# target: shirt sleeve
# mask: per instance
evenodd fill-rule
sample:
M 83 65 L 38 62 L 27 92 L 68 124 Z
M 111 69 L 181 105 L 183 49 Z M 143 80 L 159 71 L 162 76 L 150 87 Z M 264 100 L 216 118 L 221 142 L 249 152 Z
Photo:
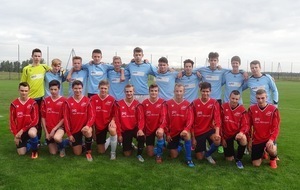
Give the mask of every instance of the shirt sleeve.
M 186 126 L 184 130 L 189 131 L 191 131 L 194 119 L 194 117 L 191 104 L 190 104 L 187 109 L 187 121 Z
M 95 111 L 94 107 L 91 103 L 90 100 L 87 107 L 88 120 L 86 125 L 89 127 L 92 127 L 95 121 Z
M 139 130 L 143 130 L 144 128 L 145 123 L 145 119 L 143 110 L 143 106 L 140 104 L 138 104 L 136 110 L 137 108 L 137 116 L 138 126 Z
M 65 102 L 63 106 L 63 110 L 64 124 L 65 130 L 68 136 L 71 136 L 72 135 L 70 129 L 70 125 L 69 120 L 70 112 L 69 107 L 67 102 Z
M 274 112 L 273 116 L 272 127 L 271 135 L 270 140 L 275 141 L 277 138 L 279 134 L 280 118 L 280 116 L 277 108 Z
M 16 112 L 15 107 L 12 103 L 10 106 L 10 131 L 15 135 L 17 134 L 17 130 L 16 119 Z

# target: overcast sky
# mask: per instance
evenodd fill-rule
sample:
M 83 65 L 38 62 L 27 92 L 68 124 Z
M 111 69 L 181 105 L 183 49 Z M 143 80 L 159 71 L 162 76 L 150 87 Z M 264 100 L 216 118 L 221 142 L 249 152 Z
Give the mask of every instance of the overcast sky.
M 74 48 L 76 55 L 82 56 L 85 62 L 90 60 L 92 49 L 99 48 L 103 53 L 103 61 L 111 62 L 113 55 L 118 54 L 123 58 L 123 62 L 127 62 L 131 59 L 133 47 L 139 46 L 144 49 L 145 57 L 156 64 L 159 57 L 167 56 L 172 67 L 180 67 L 180 61 L 189 58 L 195 60 L 198 67 L 205 65 L 206 57 L 210 51 L 219 52 L 220 56 L 220 64 L 227 69 L 230 58 L 235 55 L 239 55 L 242 60 L 243 69 L 247 69 L 247 63 L 255 59 L 260 60 L 263 65 L 263 69 L 276 71 L 280 62 L 282 71 L 291 72 L 289 71 L 300 72 L 300 1 L 294 0 L 254 0 L 250 1 L 230 0 L 214 0 L 210 1 L 194 0 L 111 0 L 89 0 L 85 1 L 71 0 L 1 0 L 0 13 L 0 60 L 18 60 L 18 43 L 20 47 L 20 60 L 29 59 L 31 55 L 31 50 L 37 47 L 42 50 L 44 59 L 60 58 L 66 67 L 72 48 Z M 47 55 L 47 46 L 49 51 Z

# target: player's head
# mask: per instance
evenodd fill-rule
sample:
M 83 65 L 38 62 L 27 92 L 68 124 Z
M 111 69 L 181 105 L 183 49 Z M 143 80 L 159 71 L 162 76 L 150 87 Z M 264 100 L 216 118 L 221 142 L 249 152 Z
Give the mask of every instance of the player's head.
M 109 87 L 109 82 L 106 80 L 101 80 L 98 85 L 98 88 L 100 92 L 100 96 L 103 97 L 107 96 L 108 95 Z
M 263 107 L 262 108 L 266 106 L 267 104 L 267 94 L 265 90 L 263 89 L 258 89 L 256 92 L 256 99 L 259 106 L 259 107 Z
M 77 80 L 75 80 L 72 84 L 72 91 L 73 89 L 74 96 L 78 96 L 82 95 L 83 85 L 83 83 L 81 81 Z
M 22 99 L 27 98 L 30 90 L 30 87 L 28 83 L 26 82 L 22 82 L 20 83 L 19 84 L 19 88 L 18 88 L 20 96 Z
M 92 55 L 93 63 L 100 63 L 102 58 L 102 53 L 100 49 L 95 49 L 92 51 Z
M 56 96 L 59 95 L 60 87 L 60 82 L 57 80 L 53 80 L 49 82 L 49 89 L 52 96 Z
M 36 48 L 32 50 L 32 57 L 33 63 L 40 63 L 40 62 L 42 58 L 42 53 L 40 49 Z
M 124 89 L 125 95 L 127 100 L 132 100 L 134 97 L 134 86 L 131 84 L 127 84 Z
M 174 87 L 174 91 L 175 99 L 179 100 L 183 99 L 185 91 L 184 85 L 182 84 L 176 83 Z
M 159 72 L 164 73 L 168 71 L 168 59 L 166 57 L 162 57 L 160 58 L 159 58 L 158 62 L 158 66 Z
M 238 70 L 240 65 L 241 65 L 241 60 L 239 56 L 233 56 L 231 59 L 231 65 L 233 69 L 234 70 Z
M 208 56 L 209 60 L 208 60 L 210 64 L 210 68 L 212 69 L 216 69 L 219 61 L 219 54 L 216 52 L 210 52 Z
M 79 56 L 74 56 L 72 59 L 73 64 L 73 68 L 76 72 L 77 71 L 81 70 L 82 66 L 82 58 Z
M 120 56 L 114 56 L 113 59 L 113 65 L 115 70 L 120 70 L 122 65 L 122 61 Z
M 200 93 L 201 95 L 201 99 L 205 100 L 209 99 L 211 91 L 211 84 L 207 82 L 203 82 L 199 84 Z
M 185 73 L 189 75 L 192 74 L 193 67 L 194 63 L 191 59 L 187 59 L 183 61 L 184 65 L 184 71 L 187 72 Z
M 61 67 L 61 60 L 57 58 L 56 58 L 52 60 L 52 62 L 51 66 L 54 73 L 56 73 L 60 71 Z
M 258 60 L 254 60 L 250 62 L 250 67 L 251 71 L 254 76 L 258 76 L 261 75 L 261 65 L 259 61 Z
M 233 90 L 230 94 L 229 98 L 230 104 L 230 105 L 233 109 L 235 107 L 240 103 L 238 103 L 240 99 L 240 92 L 237 90 Z
M 144 55 L 143 52 L 142 48 L 138 47 L 137 47 L 135 48 L 134 48 L 133 52 L 133 56 L 136 63 L 142 63 L 142 59 Z
M 158 97 L 159 89 L 158 85 L 156 84 L 151 84 L 149 87 L 149 92 L 150 98 L 157 98 Z

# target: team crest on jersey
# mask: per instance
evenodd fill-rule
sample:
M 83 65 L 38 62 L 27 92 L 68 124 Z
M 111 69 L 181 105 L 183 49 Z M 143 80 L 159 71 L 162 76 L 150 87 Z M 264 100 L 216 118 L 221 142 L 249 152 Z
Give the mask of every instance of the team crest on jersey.
M 269 111 L 266 113 L 266 117 L 267 115 L 268 117 L 272 115 L 272 113 L 273 112 Z
M 197 116 L 201 116 L 203 114 L 202 111 L 198 111 L 200 112 L 197 112 Z
M 31 105 L 29 105 L 28 104 L 27 109 L 30 109 L 31 107 Z
M 156 107 L 156 108 L 160 108 L 161 106 L 161 104 L 157 104 Z
M 126 116 L 128 114 L 125 112 L 121 112 L 121 116 Z
M 47 101 L 47 104 L 50 104 L 50 101 Z
M 149 105 L 150 104 L 146 104 L 147 108 Z
M 58 101 L 57 104 L 59 106 L 63 104 L 63 101 Z
M 96 100 L 96 103 L 98 103 L 98 100 Z
M 181 110 L 186 110 L 187 108 L 187 106 L 183 106 L 182 105 Z
M 228 110 L 229 109 L 225 109 L 226 113 Z
M 173 107 L 174 107 L 174 104 L 170 105 Z
M 81 107 L 85 107 L 87 104 L 88 103 L 84 102 L 81 104 Z
M 177 114 L 177 112 L 176 111 L 172 111 L 171 114 L 173 116 Z
M 17 109 L 19 106 L 20 105 L 16 105 Z
M 17 112 L 17 117 L 22 117 L 23 116 L 23 112 Z
M 75 103 L 71 103 L 71 106 L 75 105 L 73 104 Z
M 212 109 L 213 108 L 213 104 L 209 104 L 207 107 L 208 109 Z
M 108 101 L 104 104 L 107 105 L 111 105 L 112 102 L 110 101 Z
M 152 115 L 151 114 L 151 111 L 147 111 L 146 114 L 148 116 Z
M 100 111 L 101 110 L 101 106 L 96 106 L 96 111 Z
M 72 114 L 77 113 L 77 109 L 72 109 L 71 112 L 74 113 Z
M 240 117 L 241 113 L 242 112 L 236 112 L 234 115 L 234 116 L 239 117 Z

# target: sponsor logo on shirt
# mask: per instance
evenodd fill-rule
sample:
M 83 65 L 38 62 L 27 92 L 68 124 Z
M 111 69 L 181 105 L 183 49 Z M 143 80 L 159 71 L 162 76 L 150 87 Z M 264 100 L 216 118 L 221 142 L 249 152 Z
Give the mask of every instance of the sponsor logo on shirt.
M 250 88 L 255 92 L 260 89 L 261 89 L 265 90 L 265 86 L 257 86 Z
M 108 101 L 104 104 L 107 105 L 111 105 L 113 103 L 110 101 Z
M 236 117 L 240 117 L 241 116 L 241 112 L 237 112 L 233 115 Z
M 229 81 L 228 86 L 233 87 L 240 87 L 241 85 L 241 83 L 239 82 L 230 82 Z
M 44 74 L 34 74 L 36 75 L 31 75 L 30 79 L 31 77 L 31 80 L 35 80 L 44 78 Z
M 269 110 L 266 114 L 266 116 L 270 117 L 272 114 L 271 110 L 270 112 Z
M 23 117 L 23 112 L 17 112 L 17 117 Z
M 207 75 L 206 78 L 206 80 L 214 81 L 218 81 L 220 77 L 218 76 Z
M 167 77 L 156 77 L 156 81 L 164 82 L 168 82 L 171 80 Z
M 132 74 L 134 76 L 144 76 L 145 74 L 145 72 L 137 71 L 133 71 Z
M 84 102 L 81 104 L 81 107 L 85 107 L 87 104 L 88 103 Z
M 92 71 L 91 74 L 93 76 L 102 76 L 103 74 L 103 72 L 101 71 Z

